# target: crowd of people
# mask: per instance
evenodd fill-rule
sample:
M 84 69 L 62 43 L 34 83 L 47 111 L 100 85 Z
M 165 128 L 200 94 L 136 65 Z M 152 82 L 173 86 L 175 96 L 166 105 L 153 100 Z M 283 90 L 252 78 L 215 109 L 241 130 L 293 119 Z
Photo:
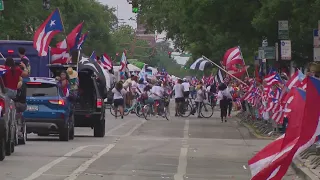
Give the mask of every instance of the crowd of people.
M 157 116 L 162 114 L 158 109 L 157 104 L 163 104 L 163 99 L 165 96 L 174 97 L 175 103 L 175 115 L 176 117 L 180 116 L 180 108 L 184 103 L 190 99 L 195 102 L 197 111 L 197 117 L 201 119 L 200 112 L 201 104 L 207 101 L 211 103 L 212 107 L 220 104 L 221 114 L 221 122 L 227 122 L 227 117 L 231 117 L 231 112 L 233 108 L 238 110 L 242 108 L 240 100 L 240 94 L 241 92 L 238 83 L 231 81 L 224 83 L 218 84 L 214 82 L 207 84 L 201 81 L 192 81 L 185 78 L 181 79 L 177 79 L 177 81 L 171 81 L 160 79 L 148 79 L 140 78 L 135 75 L 130 75 L 132 76 L 125 81 L 119 81 L 112 90 L 113 96 L 113 104 L 115 109 L 115 113 L 120 112 L 122 119 L 124 112 L 124 107 L 131 107 L 139 97 L 145 100 L 145 101 L 154 105 L 154 114 Z

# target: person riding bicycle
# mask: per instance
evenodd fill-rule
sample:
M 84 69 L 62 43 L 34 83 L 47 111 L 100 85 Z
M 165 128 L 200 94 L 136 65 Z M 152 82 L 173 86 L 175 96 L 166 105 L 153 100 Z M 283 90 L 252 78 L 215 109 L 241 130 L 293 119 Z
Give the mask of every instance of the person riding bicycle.
M 196 110 L 198 113 L 198 118 L 202 118 L 200 114 L 201 110 L 202 106 L 201 108 L 203 102 L 205 99 L 205 89 L 204 91 L 201 83 L 200 86 L 198 86 L 196 97 L 195 101 L 196 105 Z
M 162 107 L 162 104 L 161 99 L 162 99 L 164 94 L 164 90 L 163 87 L 161 87 L 162 82 L 160 81 L 159 81 L 152 87 L 151 91 L 152 95 L 151 97 L 155 100 L 154 107 L 155 114 L 158 116 L 161 113 L 158 110 L 158 106 L 161 107 Z

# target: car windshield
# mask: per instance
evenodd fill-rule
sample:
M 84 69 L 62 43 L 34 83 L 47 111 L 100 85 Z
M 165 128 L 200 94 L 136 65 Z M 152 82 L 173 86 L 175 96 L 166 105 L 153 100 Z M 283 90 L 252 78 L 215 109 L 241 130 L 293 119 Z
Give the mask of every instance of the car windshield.
M 54 84 L 45 83 L 33 84 L 28 84 L 27 82 L 27 96 L 34 96 L 32 97 L 39 96 L 58 96 L 58 90 L 56 85 Z

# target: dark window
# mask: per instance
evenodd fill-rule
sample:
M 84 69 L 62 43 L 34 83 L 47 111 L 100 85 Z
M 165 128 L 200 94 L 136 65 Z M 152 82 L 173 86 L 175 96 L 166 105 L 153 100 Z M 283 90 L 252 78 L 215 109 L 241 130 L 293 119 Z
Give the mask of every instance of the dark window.
M 40 96 L 58 96 L 58 89 L 57 85 L 53 84 L 46 83 L 36 84 L 28 84 L 27 82 L 27 96 L 31 96 L 35 97 Z

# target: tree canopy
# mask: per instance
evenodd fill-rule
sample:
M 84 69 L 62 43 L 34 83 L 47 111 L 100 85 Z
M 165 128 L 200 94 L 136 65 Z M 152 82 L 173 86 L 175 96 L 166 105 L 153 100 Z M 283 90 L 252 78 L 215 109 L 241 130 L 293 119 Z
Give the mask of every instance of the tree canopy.
M 167 31 L 167 38 L 173 39 L 177 47 L 183 50 L 187 50 L 193 54 L 193 60 L 202 55 L 204 55 L 215 61 L 220 61 L 226 50 L 232 47 L 240 46 L 245 60 L 249 64 L 253 64 L 254 55 L 257 55 L 257 48 L 261 46 L 261 42 L 264 37 L 268 38 L 269 46 L 277 42 L 277 28 L 279 20 L 289 20 L 289 31 L 292 42 L 292 56 L 294 61 L 300 65 L 313 60 L 313 46 L 312 30 L 317 28 L 317 24 L 320 4 L 320 0 L 308 0 L 304 1 L 298 0 L 285 1 L 273 0 L 262 0 L 258 1 L 244 0 L 177 0 L 140 0 L 140 19 L 148 24 L 148 28 L 160 32 Z

